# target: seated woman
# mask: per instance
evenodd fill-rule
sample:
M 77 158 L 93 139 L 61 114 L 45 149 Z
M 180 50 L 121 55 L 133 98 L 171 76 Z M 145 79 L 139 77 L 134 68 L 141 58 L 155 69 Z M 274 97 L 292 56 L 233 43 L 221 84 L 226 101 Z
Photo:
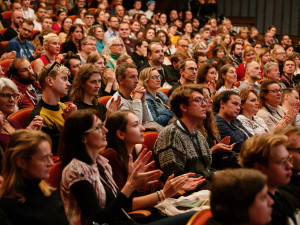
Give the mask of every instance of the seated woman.
M 114 72 L 115 71 L 117 66 L 116 63 L 119 57 L 127 54 L 126 51 L 126 49 L 123 42 L 121 38 L 117 37 L 113 37 L 108 40 L 107 41 L 103 50 L 102 53 L 108 60 L 108 62 L 106 66 L 106 68 L 112 68 Z
M 84 64 L 80 69 L 76 75 L 73 85 L 72 84 L 71 98 L 73 102 L 77 107 L 78 110 L 83 109 L 92 108 L 98 111 L 100 116 L 101 120 L 105 121 L 106 117 L 107 111 L 106 107 L 100 102 L 98 102 L 98 95 L 101 85 L 101 77 L 100 72 L 97 67 L 92 64 Z M 109 107 L 108 116 L 112 111 L 120 109 L 118 107 L 114 108 L 116 103 L 120 104 L 121 99 L 115 100 L 113 105 Z
M 62 45 L 62 53 L 68 53 L 66 52 L 71 51 L 75 54 L 77 54 L 79 52 L 81 45 L 80 47 L 80 42 L 83 37 L 84 33 L 83 28 L 80 24 L 76 24 L 74 23 L 71 27 L 65 42 Z
M 66 17 L 62 22 L 62 25 L 60 31 L 58 35 L 60 43 L 61 42 L 65 42 L 68 34 L 73 23 L 72 19 L 70 17 Z
M 108 144 L 106 150 L 102 155 L 108 159 L 112 167 L 113 177 L 119 189 L 123 188 L 127 180 L 129 173 L 127 168 L 130 154 L 135 159 L 146 150 L 141 144 L 144 142 L 144 134 L 145 128 L 140 124 L 138 118 L 132 111 L 124 110 L 113 112 L 106 122 L 106 126 L 108 130 L 107 137 Z M 161 192 L 165 198 L 171 197 L 177 193 L 177 191 L 181 189 L 186 190 L 192 190 L 205 180 L 201 177 L 197 178 L 189 178 L 189 176 L 193 176 L 195 173 L 188 173 L 174 178 L 174 174 L 169 177 L 164 186 L 162 183 L 151 185 L 146 185 L 138 195 L 153 193 L 149 195 L 141 197 L 141 200 L 144 199 L 143 208 L 153 206 L 157 201 L 157 193 L 155 193 L 158 188 L 162 188 Z M 154 165 L 149 169 L 154 170 Z M 151 152 L 149 149 L 147 152 Z
M 237 117 L 238 121 L 239 119 L 243 125 L 252 135 L 264 133 L 269 132 L 268 126 L 265 123 L 263 119 L 255 115 L 258 111 L 258 104 L 259 106 L 257 92 L 254 90 L 243 90 L 239 92 L 239 93 L 241 100 L 241 109 L 240 113 L 242 113 Z
M 211 97 L 210 90 L 207 86 L 203 85 L 202 89 L 203 91 L 203 95 L 207 102 L 206 109 L 206 117 L 202 122 L 197 125 L 197 129 L 202 133 L 206 140 L 212 153 L 212 168 L 217 170 L 221 170 L 229 167 L 231 168 L 238 167 L 235 154 L 231 151 L 236 143 L 229 145 L 230 141 L 229 135 L 221 140 L 219 132 L 215 122 L 214 115 L 212 109 L 212 105 L 213 101 Z
M 96 52 L 94 52 L 89 55 L 87 59 L 87 63 L 89 63 L 93 64 L 99 69 L 101 77 L 101 87 L 99 93 L 100 96 L 111 96 L 117 91 L 119 86 L 118 85 L 115 75 L 115 73 L 112 68 L 109 68 L 105 69 L 106 67 L 107 61 L 105 57 L 100 53 Z
M 17 87 L 13 81 L 9 79 L 5 78 L 0 78 L 0 145 L 4 151 L 10 139 L 12 134 L 16 132 L 16 130 L 22 128 L 20 123 L 16 120 L 10 119 L 6 119 L 8 115 L 9 115 L 18 110 L 17 104 L 19 96 L 19 92 Z M 37 115 L 28 126 L 27 129 L 35 130 L 39 130 L 42 128 L 43 118 Z
M 143 188 L 146 184 L 156 183 L 158 178 L 163 173 L 159 170 L 144 172 L 153 162 L 146 164 L 151 154 L 143 152 L 133 164 L 132 155 L 129 156 L 128 172 L 129 176 L 123 188 L 119 191 L 113 179 L 111 166 L 108 164 L 108 160 L 99 154 L 99 149 L 107 145 L 106 136 L 107 131 L 99 117 L 96 113 L 89 109 L 76 111 L 66 120 L 63 131 L 59 150 L 64 168 L 62 175 L 61 190 L 62 199 L 64 203 L 66 214 L 70 225 L 79 224 L 96 223 L 100 224 L 105 223 L 117 225 L 120 224 L 138 224 L 130 218 L 126 211 L 136 209 L 145 203 L 136 198 L 132 198 L 132 193 L 136 190 Z M 193 213 L 187 213 L 172 217 L 150 223 L 159 225 L 175 223 L 178 224 L 185 224 Z M 163 197 L 161 191 L 156 197 Z
M 210 93 L 214 94 L 216 90 L 216 85 L 217 71 L 214 65 L 213 65 L 209 63 L 201 66 L 200 67 L 198 71 L 197 77 L 197 81 L 195 81 L 199 84 L 205 84 L 210 89 Z
M 88 36 L 92 36 L 96 38 L 96 43 L 97 51 L 100 53 L 102 53 L 103 49 L 105 45 L 105 42 L 103 41 L 104 37 L 104 30 L 102 26 L 100 25 L 94 25 L 89 29 Z
M 237 118 L 239 114 L 240 110 L 241 100 L 237 92 L 231 91 L 225 91 L 218 95 L 215 99 L 213 105 L 214 112 L 217 113 L 215 117 L 217 125 L 221 138 L 230 137 L 230 144 L 236 143 L 234 147 L 233 146 L 233 151 L 239 153 L 241 147 L 245 140 L 252 136 L 252 135 L 242 124 Z
M 53 23 L 52 28 L 53 31 L 58 32 L 59 32 L 62 26 L 63 19 L 64 20 L 67 16 L 67 11 L 66 11 L 62 8 L 61 7 L 57 13 L 56 11 L 56 17 L 57 21 Z
M 55 34 L 51 33 L 46 35 L 45 34 L 43 41 L 43 46 L 45 50 L 45 55 L 44 55 L 36 60 L 34 64 L 34 69 L 35 73 L 39 75 L 40 72 L 43 67 L 49 64 L 51 64 L 55 62 L 56 60 L 59 64 L 61 60 L 58 56 L 58 55 L 60 51 L 60 44 L 59 37 Z
M 38 224 L 51 225 L 55 224 L 62 225 L 67 225 L 68 223 L 63 207 L 63 205 L 55 189 L 49 186 L 44 180 L 48 178 L 50 167 L 53 166 L 51 147 L 51 141 L 50 137 L 41 131 L 23 130 L 17 131 L 12 135 L 4 156 L 2 172 L 3 180 L 0 191 L 0 207 L 11 222 L 11 224 L 17 225 L 30 224 Z
M 224 171 L 224 173 L 217 174 L 215 178 L 212 180 L 210 201 L 213 218 L 211 218 L 207 221 L 207 225 L 226 224 L 232 224 L 237 225 L 248 224 L 263 225 L 268 224 L 271 220 L 272 206 L 274 202 L 268 194 L 267 181 L 267 177 L 257 170 L 251 169 L 239 169 L 231 170 L 229 169 Z
M 297 115 L 299 110 L 299 106 L 292 107 L 285 113 L 284 109 L 280 106 L 281 100 L 282 90 L 280 86 L 276 81 L 267 79 L 269 80 L 264 80 L 260 83 L 261 85 L 261 92 L 259 100 L 259 111 L 257 112 L 257 116 L 263 119 L 271 132 L 275 127 L 285 125 L 295 125 L 295 119 Z
M 163 92 L 159 92 L 158 90 L 161 86 L 161 79 L 160 75 L 157 70 L 153 67 L 147 67 L 142 70 L 139 75 L 139 85 L 144 87 L 147 90 L 146 97 L 147 104 L 153 118 L 153 120 L 163 126 L 166 126 L 173 117 L 173 114 L 169 107 L 169 100 L 167 96 Z
M 77 23 L 75 24 L 85 25 L 84 19 L 84 15 L 86 11 L 87 13 L 87 9 L 86 8 L 83 8 L 79 9 L 76 20 L 75 19 L 74 24 Z
M 237 80 L 237 76 L 235 67 L 234 66 L 230 64 L 225 64 L 227 65 L 222 66 L 219 72 L 218 81 L 217 79 L 216 89 L 218 93 L 229 90 L 236 92 L 240 91 L 239 90 L 238 88 L 234 86 Z

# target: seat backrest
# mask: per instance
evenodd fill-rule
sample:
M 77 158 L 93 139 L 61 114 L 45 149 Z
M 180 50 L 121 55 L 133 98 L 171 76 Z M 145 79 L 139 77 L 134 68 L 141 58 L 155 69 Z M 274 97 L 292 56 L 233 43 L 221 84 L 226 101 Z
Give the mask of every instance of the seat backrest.
M 7 19 L 11 18 L 12 14 L 12 11 L 5 11 L 7 12 L 2 12 L 1 14 L 3 19 Z
M 109 101 L 112 96 L 103 96 L 99 98 L 98 99 L 99 103 L 100 101 L 105 107 L 108 101 Z
M 144 137 L 144 142 L 143 144 L 150 150 L 152 150 L 157 138 L 159 134 L 156 132 L 145 132 Z
M 76 15 L 70 15 L 72 16 L 68 16 L 72 19 L 73 23 L 74 23 L 77 17 Z
M 28 123 L 28 121 L 30 114 L 33 109 L 33 107 L 28 107 L 30 108 L 26 108 L 16 111 L 18 112 L 13 113 L 7 117 L 9 118 L 7 119 L 12 119 L 16 120 L 21 124 L 22 128 L 26 128 Z
M 162 92 L 168 96 L 168 91 L 169 93 L 170 88 L 159 88 L 158 91 Z
M 212 217 L 213 217 L 212 213 L 211 213 L 210 209 L 204 209 L 202 210 L 201 210 L 194 214 L 190 219 L 186 225 L 205 225 L 207 224 L 207 220 Z
M 48 183 L 53 187 L 55 187 L 59 193 L 60 187 L 60 182 L 62 178 L 62 176 L 63 166 L 61 161 L 58 161 L 51 167 L 49 173 L 49 178 L 45 181 Z
M 7 71 L 11 62 L 14 60 L 12 59 L 7 59 L 2 61 L 1 60 L 0 65 L 3 69 L 4 67 L 4 77 L 7 77 Z M 0 42 L 3 44 L 4 44 L 4 42 Z
M 0 34 L 3 35 L 4 35 L 4 34 L 7 29 L 8 28 L 2 28 L 4 29 L 0 29 Z

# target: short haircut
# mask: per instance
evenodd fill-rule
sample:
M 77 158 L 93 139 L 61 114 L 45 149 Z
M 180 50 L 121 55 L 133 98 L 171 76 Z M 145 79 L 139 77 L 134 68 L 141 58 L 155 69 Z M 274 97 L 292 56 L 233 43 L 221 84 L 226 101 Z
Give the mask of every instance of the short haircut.
M 69 70 L 70 68 L 70 60 L 72 59 L 76 59 L 80 61 L 81 61 L 80 56 L 76 54 L 75 55 L 72 51 L 68 51 L 64 58 L 62 59 L 61 64 L 68 68 Z
M 237 45 L 241 45 L 242 47 L 244 46 L 240 43 L 233 43 L 231 47 L 231 53 L 234 52 Z
M 263 67 L 263 70 L 264 74 L 270 71 L 272 66 L 276 66 L 279 67 L 277 63 L 275 62 L 269 61 L 271 62 L 266 63 Z
M 6 88 L 10 88 L 14 93 L 15 94 L 19 94 L 19 91 L 15 83 L 10 79 L 2 77 L 1 79 L 0 77 L 0 93 L 2 93 L 3 89 Z M 13 110 L 15 113 L 18 109 L 18 107 L 16 103 Z
M 25 23 L 31 26 L 35 26 L 34 25 L 33 21 L 28 19 L 24 19 L 22 23 L 21 22 L 21 26 Z
M 179 42 L 183 40 L 188 41 L 189 45 L 190 44 L 190 40 L 186 37 L 184 36 L 180 36 L 182 37 L 178 38 L 177 43 L 177 47 L 179 43 Z
M 85 45 L 88 41 L 88 40 L 92 40 L 96 41 L 96 38 L 92 36 L 88 36 L 84 37 L 81 41 L 81 45 Z
M 159 46 L 163 47 L 161 43 L 159 42 L 152 42 L 148 45 L 147 50 L 147 55 L 151 54 L 152 52 L 151 48 L 152 48 L 153 45 L 161 45 Z
M 284 101 L 284 99 L 286 95 L 288 95 L 292 94 L 293 90 L 294 91 L 298 93 L 296 89 L 292 88 L 287 88 L 283 89 L 283 91 L 281 97 L 281 105 Z
M 169 98 L 170 100 L 170 107 L 173 112 L 176 116 L 177 118 L 181 118 L 182 116 L 182 112 L 180 106 L 182 104 L 187 105 L 188 107 L 189 103 L 188 101 L 191 96 L 193 92 L 198 92 L 203 95 L 203 91 L 204 87 L 203 85 L 193 84 L 185 84 L 187 85 L 183 85 L 175 89 Z
M 90 15 L 94 17 L 94 13 L 91 11 L 87 10 L 84 14 L 84 17 Z
M 137 66 L 133 64 L 125 62 L 121 64 L 120 64 L 117 68 L 115 72 L 117 81 L 119 80 L 117 79 L 121 76 L 122 78 L 126 78 L 126 72 L 128 68 L 138 69 L 137 68 Z
M 176 64 L 179 60 L 179 58 L 182 58 L 183 60 L 189 57 L 186 55 L 187 54 L 181 51 L 176 51 L 175 53 L 171 55 L 170 59 L 171 63 L 175 62 Z
M 185 59 L 181 62 L 179 66 L 179 70 L 182 70 L 180 69 L 184 70 L 187 62 L 190 61 L 196 62 L 195 61 L 193 58 L 187 58 Z
M 206 57 L 207 58 L 206 54 L 203 52 L 199 52 L 197 51 L 193 53 L 192 57 L 195 61 L 197 65 L 198 63 L 198 58 L 201 57 Z
M 58 38 L 58 36 L 54 33 L 50 33 L 44 36 L 43 37 L 43 45 L 45 48 L 45 45 L 49 44 L 50 41 L 54 38 Z
M 137 46 L 142 47 L 140 46 L 144 43 L 142 42 L 147 42 L 146 39 L 142 38 L 139 38 L 135 40 L 134 45 L 134 49 L 137 50 L 136 48 Z
M 300 136 L 300 128 L 296 126 L 288 125 L 284 126 L 278 126 L 271 132 L 274 134 L 280 134 L 288 136 L 293 135 L 295 135 Z
M 283 61 L 283 67 L 284 67 L 287 61 L 291 61 L 294 62 L 294 63 L 296 67 L 296 63 L 294 59 L 290 57 L 289 57 Z
M 213 177 L 210 187 L 211 194 L 210 199 L 211 210 L 215 219 L 219 222 L 223 224 L 243 224 L 249 222 L 250 219 L 248 214 L 249 208 L 253 203 L 257 195 L 265 186 L 267 182 L 267 177 L 257 170 L 251 169 L 226 169 L 224 172 Z
M 205 32 L 206 31 L 210 31 L 210 29 L 206 27 L 202 27 L 199 32 L 201 34 Z
M 263 134 L 259 134 L 246 140 L 242 146 L 239 157 L 239 161 L 240 165 L 244 168 L 254 168 L 255 163 L 259 163 L 267 167 L 269 166 L 269 159 L 270 159 L 273 148 L 279 145 L 282 145 L 287 146 L 288 142 L 288 138 L 284 135 L 277 135 L 279 134 L 274 135 L 273 133 L 267 133 Z
M 43 16 L 41 20 L 42 22 L 46 19 L 51 19 L 53 22 L 53 19 L 48 15 L 44 15 L 46 16 Z
M 117 18 L 117 16 L 113 16 L 113 15 L 109 17 L 108 21 L 111 22 L 112 17 L 113 18 Z
M 54 79 L 56 79 L 56 74 L 60 72 L 69 75 L 70 73 L 69 69 L 63 65 L 58 64 L 54 65 L 54 66 L 51 71 L 49 71 L 53 64 L 49 64 L 45 66 L 44 66 L 41 71 L 39 75 L 39 82 L 42 89 L 43 90 L 45 89 L 47 85 L 46 82 L 46 77 L 48 77 L 48 76 Z

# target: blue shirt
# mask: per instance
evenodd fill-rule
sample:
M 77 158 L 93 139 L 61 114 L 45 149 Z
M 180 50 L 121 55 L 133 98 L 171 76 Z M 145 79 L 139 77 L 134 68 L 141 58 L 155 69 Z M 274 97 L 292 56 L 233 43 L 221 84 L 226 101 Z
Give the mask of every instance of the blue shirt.
M 8 43 L 6 47 L 6 52 L 16 51 L 16 58 L 22 57 L 26 58 L 30 61 L 32 61 L 34 60 L 33 53 L 34 49 L 35 51 L 33 44 L 27 40 L 26 39 L 25 43 L 20 43 L 18 37 L 14 37 L 16 38 L 11 39 Z

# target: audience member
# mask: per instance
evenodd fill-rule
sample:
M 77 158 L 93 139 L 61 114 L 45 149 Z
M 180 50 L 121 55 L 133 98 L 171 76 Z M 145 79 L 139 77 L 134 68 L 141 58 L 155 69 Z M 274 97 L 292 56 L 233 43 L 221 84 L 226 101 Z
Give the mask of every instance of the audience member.
M 236 68 L 237 76 L 238 80 L 243 80 L 245 76 L 245 64 L 255 60 L 256 58 L 256 54 L 255 50 L 251 46 L 247 46 L 244 50 L 243 55 L 243 63 L 242 63 Z
M 256 91 L 247 89 L 239 92 L 239 95 L 241 99 L 241 109 L 240 114 L 237 118 L 248 131 L 250 133 L 253 135 L 269 132 L 268 126 L 265 123 L 263 119 L 257 116 L 256 115 L 259 109 L 258 96 Z
M 231 52 L 230 56 L 233 62 L 234 67 L 237 68 L 242 62 L 243 47 L 242 45 L 238 43 L 234 43 L 231 48 Z
M 8 72 L 10 76 L 12 81 L 17 85 L 20 95 L 17 100 L 18 104 L 18 105 L 21 109 L 35 106 L 40 99 L 41 99 L 42 91 L 40 86 L 38 82 L 36 82 L 36 75 L 35 75 L 30 63 L 27 58 L 19 57 L 21 58 L 17 58 L 10 64 Z
M 193 56 L 192 56 L 195 61 L 197 65 L 198 69 L 203 65 L 208 63 L 208 60 L 206 54 L 204 52 L 200 52 L 194 51 Z
M 234 66 L 230 64 L 225 64 L 227 65 L 222 66 L 220 70 L 219 71 L 218 79 L 216 85 L 216 89 L 218 93 L 220 93 L 224 91 L 231 90 L 237 92 L 240 90 L 236 87 L 234 85 L 237 81 L 237 75 L 236 70 Z
M 76 111 L 76 107 L 74 104 L 70 104 L 67 106 L 59 101 L 61 97 L 67 96 L 70 86 L 70 82 L 69 84 L 68 77 L 70 72 L 66 67 L 55 62 L 55 63 L 44 66 L 41 71 L 39 77 L 39 82 L 43 90 L 43 94 L 41 99 L 35 106 L 29 117 L 29 123 L 37 114 L 43 118 L 43 123 L 42 130 L 50 136 L 52 141 L 52 151 L 53 155 L 57 155 L 57 150 L 59 138 L 64 124 L 64 120 L 73 112 Z
M 270 47 L 273 42 L 273 34 L 270 32 L 266 32 L 264 38 L 264 43 L 262 47 L 263 48 L 270 48 Z
M 121 22 L 123 23 L 120 23 L 118 31 L 119 33 L 119 37 L 122 39 L 126 49 L 126 51 L 128 55 L 132 55 L 134 52 L 134 39 L 132 39 L 128 36 L 130 36 L 130 28 L 128 23 L 127 23 Z
M 281 42 L 280 42 L 282 47 L 285 48 L 288 44 L 289 46 L 289 39 L 290 39 L 289 35 L 285 34 L 283 35 L 282 36 Z
M 52 224 L 63 225 L 67 225 L 68 223 L 60 198 L 54 188 L 44 181 L 49 178 L 49 171 L 53 164 L 51 149 L 51 140 L 48 135 L 40 131 L 35 131 L 26 129 L 15 132 L 12 136 L 5 153 L 3 162 L 2 175 L 4 179 L 1 185 L 0 196 L 0 207 L 12 224 L 43 224 L 48 225 Z
M 77 15 L 80 9 L 82 8 L 86 8 L 86 0 L 75 0 L 74 3 L 75 1 L 75 5 L 70 11 L 69 9 L 68 15 Z
M 29 20 L 33 21 L 35 16 L 34 14 L 34 10 L 30 8 L 30 0 L 21 0 L 22 7 L 21 9 L 23 16 L 23 18 Z
M 87 11 L 87 9 L 85 8 L 80 8 L 77 14 L 77 17 L 75 21 L 74 20 L 74 24 L 86 25 L 85 24 L 84 19 L 84 15 Z
M 195 83 L 197 76 L 198 69 L 194 59 L 190 58 L 186 58 L 188 59 L 183 60 L 179 66 L 179 71 L 181 76 L 177 83 L 169 90 L 168 95 L 170 97 L 174 90 L 183 85 Z
M 73 24 L 71 27 L 68 35 L 65 42 L 62 45 L 62 53 L 68 53 L 66 52 L 71 51 L 75 54 L 77 54 L 79 51 L 81 47 L 81 43 L 80 42 L 84 35 L 84 32 L 82 26 L 79 24 Z
M 144 64 L 145 64 L 148 59 L 147 58 L 147 52 L 148 42 L 144 39 L 140 38 L 136 40 L 135 39 L 134 47 L 135 51 L 132 53 L 131 57 L 138 69 Z
M 94 17 L 94 13 L 93 12 L 88 10 L 88 11 L 84 13 L 84 22 L 85 24 L 84 29 L 87 31 L 84 33 L 88 33 L 88 32 L 93 25 L 95 21 Z
M 153 15 L 154 9 L 155 11 L 156 2 L 152 0 L 148 0 L 150 1 L 147 1 L 146 5 L 147 7 L 147 11 L 145 11 L 146 18 L 149 20 L 151 20 L 151 19 Z
M 217 73 L 216 69 L 212 64 L 208 63 L 209 64 L 205 64 L 200 67 L 198 73 L 196 83 L 199 84 L 204 84 L 209 88 L 210 92 L 210 93 L 214 94 L 216 91 L 216 83 Z
M 12 12 L 11 20 L 11 24 L 9 28 L 5 31 L 3 36 L 5 41 L 9 41 L 18 35 L 20 28 L 21 25 L 23 21 L 23 15 L 21 11 L 17 11 L 17 10 Z
M 255 90 L 258 94 L 259 96 L 260 90 L 260 86 L 257 81 L 260 79 L 261 79 L 261 73 L 260 66 L 256 61 L 252 61 L 250 62 L 245 64 L 245 77 L 244 81 L 240 81 L 239 90 L 243 90 L 251 88 L 251 89 Z
M 289 58 L 283 62 L 283 73 L 280 80 L 279 79 L 279 83 L 282 89 L 287 88 L 295 88 L 297 85 L 296 80 L 294 80 L 294 73 L 296 68 L 296 64 L 294 60 Z
M 281 101 L 281 105 L 285 112 L 286 113 L 290 108 L 294 108 L 295 107 L 300 108 L 299 94 L 296 89 L 290 88 L 286 88 L 284 89 L 283 89 Z M 299 111 L 296 116 L 295 120 L 293 124 L 295 126 L 300 127 L 300 116 Z
M 40 7 L 37 7 L 35 14 L 35 17 L 33 21 L 34 25 L 34 30 L 38 30 L 41 31 L 42 29 L 42 24 L 41 26 L 42 21 L 42 19 L 46 14 L 46 8 L 42 6 L 38 6 Z
M 147 67 L 142 70 L 139 75 L 139 85 L 145 88 L 146 90 L 146 98 L 147 104 L 152 116 L 154 121 L 163 126 L 166 126 L 172 118 L 173 114 L 169 107 L 169 100 L 167 96 L 162 92 L 157 91 L 161 86 L 161 77 L 157 70 L 153 67 Z
M 81 50 L 78 54 L 81 60 L 82 64 L 85 64 L 87 59 L 90 54 L 96 51 L 97 51 L 96 38 L 92 36 L 87 36 L 81 40 Z
M 65 42 L 68 35 L 71 27 L 73 23 L 72 19 L 70 17 L 66 17 L 62 22 L 61 28 L 58 35 L 59 39 L 59 41 L 63 43 Z
M 190 58 L 191 56 L 189 52 L 189 48 L 190 42 L 186 37 L 183 36 L 179 38 L 177 42 L 177 51 L 181 51 L 183 52 Z
M 280 73 L 279 68 L 277 63 L 273 62 L 269 61 L 271 62 L 266 63 L 263 68 L 264 74 L 264 79 L 268 79 L 277 81 L 277 83 L 280 79 Z
M 109 26 L 107 30 L 104 35 L 104 41 L 107 42 L 110 38 L 115 37 L 119 37 L 118 29 L 119 27 L 119 21 L 117 17 L 115 16 L 111 16 L 108 21 L 108 26 Z
M 142 6 L 142 1 L 140 0 L 135 0 L 133 6 L 134 8 L 129 10 L 128 13 L 129 17 L 130 15 L 131 20 L 134 15 L 135 14 L 141 14 L 145 13 L 141 10 Z
M 66 11 L 62 8 L 61 7 L 57 13 L 57 21 L 53 23 L 52 28 L 53 31 L 59 31 L 61 29 L 63 20 L 67 17 L 67 11 Z
M 273 61 L 277 63 L 279 67 L 281 77 L 284 74 L 283 69 L 283 62 L 285 61 L 286 57 L 286 53 L 283 47 L 282 47 L 278 45 L 279 46 L 275 46 L 271 51 L 271 56 L 273 60 Z

